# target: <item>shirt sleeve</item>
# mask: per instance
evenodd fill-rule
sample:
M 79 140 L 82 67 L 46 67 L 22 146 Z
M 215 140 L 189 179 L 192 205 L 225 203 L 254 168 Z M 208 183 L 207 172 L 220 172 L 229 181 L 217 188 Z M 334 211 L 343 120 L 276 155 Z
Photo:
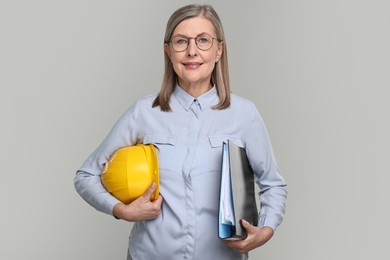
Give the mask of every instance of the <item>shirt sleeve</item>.
M 265 125 L 256 107 L 253 103 L 250 103 L 248 110 L 244 112 L 249 116 L 246 117 L 248 121 L 244 136 L 245 147 L 250 164 L 255 175 L 255 181 L 260 190 L 259 196 L 260 200 L 259 227 L 268 226 L 275 230 L 282 222 L 285 211 L 285 204 L 287 197 L 287 185 L 280 173 Z
M 132 106 L 120 117 L 104 140 L 97 148 L 87 159 L 81 167 L 76 173 L 74 180 L 75 189 L 84 200 L 99 211 L 112 215 L 113 207 L 120 201 L 107 192 L 101 182 L 101 174 L 104 166 L 114 152 L 119 148 L 137 143 L 137 112 L 137 102 Z

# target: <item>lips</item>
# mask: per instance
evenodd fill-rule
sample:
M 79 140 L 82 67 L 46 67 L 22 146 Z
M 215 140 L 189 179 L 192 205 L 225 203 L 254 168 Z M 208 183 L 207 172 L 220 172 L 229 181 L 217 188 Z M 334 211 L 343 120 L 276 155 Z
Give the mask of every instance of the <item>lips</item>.
M 184 67 L 187 69 L 194 70 L 199 68 L 203 63 L 195 62 L 186 62 L 188 63 L 183 63 Z

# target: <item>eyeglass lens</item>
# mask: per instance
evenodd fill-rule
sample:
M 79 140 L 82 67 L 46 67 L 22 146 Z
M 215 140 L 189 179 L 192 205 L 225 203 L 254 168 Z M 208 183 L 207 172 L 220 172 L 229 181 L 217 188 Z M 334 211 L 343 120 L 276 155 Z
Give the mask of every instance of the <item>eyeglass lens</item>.
M 207 50 L 211 48 L 213 43 L 213 38 L 211 35 L 205 34 L 201 34 L 199 35 L 191 38 L 182 36 L 175 36 L 172 40 L 172 46 L 175 51 L 184 51 L 188 48 L 190 40 L 190 39 L 194 39 L 195 41 L 196 46 L 201 50 Z

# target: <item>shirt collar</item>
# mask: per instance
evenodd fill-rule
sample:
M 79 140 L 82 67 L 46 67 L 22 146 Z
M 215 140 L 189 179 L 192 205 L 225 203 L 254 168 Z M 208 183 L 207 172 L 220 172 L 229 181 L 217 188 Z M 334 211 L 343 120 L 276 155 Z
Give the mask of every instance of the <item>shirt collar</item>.
M 186 111 L 188 110 L 195 99 L 199 101 L 200 108 L 202 111 L 214 105 L 216 105 L 219 99 L 217 94 L 216 87 L 214 86 L 207 92 L 196 98 L 192 96 L 184 90 L 177 84 L 174 90 L 174 95 L 178 101 L 183 107 Z

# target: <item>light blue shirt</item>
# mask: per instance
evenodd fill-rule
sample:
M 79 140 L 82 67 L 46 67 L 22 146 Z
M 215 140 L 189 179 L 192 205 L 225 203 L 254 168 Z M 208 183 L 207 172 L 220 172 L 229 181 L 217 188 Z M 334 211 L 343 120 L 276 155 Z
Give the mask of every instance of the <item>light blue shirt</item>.
M 162 112 L 159 107 L 151 108 L 156 95 L 139 98 L 117 122 L 103 142 L 90 156 L 78 171 L 75 178 L 75 186 L 81 197 L 98 210 L 112 215 L 113 206 L 120 202 L 108 193 L 101 184 L 101 173 L 104 165 L 114 151 L 121 147 L 142 143 L 155 145 L 158 151 L 160 178 L 160 192 L 163 198 L 161 214 L 154 220 L 136 222 L 131 232 L 129 249 L 132 259 L 152 260 L 193 259 L 209 260 L 222 259 L 242 259 L 241 255 L 226 246 L 218 237 L 218 222 L 219 188 L 221 169 L 222 143 L 228 139 L 245 149 L 255 176 L 255 180 L 260 189 L 260 210 L 258 227 L 269 226 L 275 230 L 282 221 L 285 210 L 285 202 L 287 195 L 286 184 L 279 172 L 265 126 L 254 104 L 246 99 L 232 94 L 230 107 L 222 110 L 211 109 L 218 101 L 218 95 L 215 87 L 196 99 L 177 86 L 170 100 L 171 112 Z M 195 106 L 199 111 L 193 112 Z

